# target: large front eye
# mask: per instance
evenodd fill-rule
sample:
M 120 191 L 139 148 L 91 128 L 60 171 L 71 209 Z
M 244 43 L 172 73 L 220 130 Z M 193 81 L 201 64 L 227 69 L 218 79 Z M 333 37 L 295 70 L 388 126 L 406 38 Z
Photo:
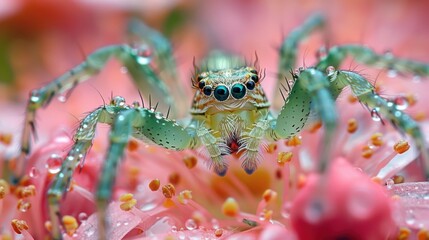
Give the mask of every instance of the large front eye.
M 246 89 L 244 85 L 240 83 L 237 83 L 232 86 L 231 91 L 232 96 L 236 99 L 240 99 L 244 97 L 246 93 Z
M 228 98 L 229 94 L 229 91 L 227 87 L 223 85 L 220 85 L 215 88 L 214 93 L 215 98 L 219 101 L 224 101 Z

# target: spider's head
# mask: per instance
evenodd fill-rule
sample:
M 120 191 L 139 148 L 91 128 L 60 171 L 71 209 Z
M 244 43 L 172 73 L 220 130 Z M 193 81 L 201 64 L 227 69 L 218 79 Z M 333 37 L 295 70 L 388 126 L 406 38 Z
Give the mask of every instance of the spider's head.
M 202 67 L 203 71 L 197 72 L 193 80 L 193 86 L 197 90 L 193 101 L 192 112 L 197 113 L 203 113 L 209 110 L 220 111 L 231 111 L 244 108 L 249 106 L 259 106 L 261 104 L 268 104 L 267 100 L 260 84 L 264 76 L 263 72 L 259 72 L 256 67 L 245 66 L 244 61 L 229 56 L 227 59 L 224 55 L 216 56 L 212 59 L 209 58 Z

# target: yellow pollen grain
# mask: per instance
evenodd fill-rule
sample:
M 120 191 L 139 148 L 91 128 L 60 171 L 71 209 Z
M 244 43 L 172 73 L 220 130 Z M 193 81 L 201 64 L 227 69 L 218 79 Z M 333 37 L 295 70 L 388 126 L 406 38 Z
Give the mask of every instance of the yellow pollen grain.
M 348 101 L 351 103 L 353 103 L 357 102 L 358 99 L 353 95 L 351 93 L 348 97 Z
M 417 121 L 422 121 L 426 119 L 426 113 L 422 111 L 419 111 L 421 112 L 417 112 L 414 116 L 414 119 Z
M 270 189 L 266 189 L 268 190 L 265 190 L 262 196 L 262 197 L 266 203 L 267 203 L 275 199 L 276 199 L 277 195 L 277 192 L 274 191 Z
M 375 177 L 371 178 L 372 181 L 377 184 L 382 185 L 383 182 L 381 178 L 377 177 Z
M 273 153 L 275 152 L 277 148 L 277 144 L 275 143 L 270 143 L 269 145 L 268 143 L 267 150 L 266 148 L 267 153 Z
M 62 217 L 62 221 L 63 225 L 64 226 L 66 231 L 69 236 L 73 235 L 78 227 L 78 225 L 77 221 L 75 217 L 68 215 L 66 215 Z
M 0 142 L 6 145 L 10 145 L 12 143 L 13 135 L 9 133 L 5 133 L 7 134 L 0 134 Z
M 429 231 L 423 228 L 424 229 L 420 229 L 417 234 L 417 239 L 420 240 L 429 240 Z
M 151 191 L 157 191 L 159 189 L 160 185 L 160 180 L 158 179 L 153 179 L 149 184 L 149 189 L 150 187 Z
M 169 182 L 174 185 L 177 185 L 180 181 L 180 174 L 176 172 L 171 173 L 168 177 L 168 182 Z
M 133 198 L 133 199 L 130 200 L 122 203 L 121 205 L 120 203 L 120 209 L 124 211 L 129 211 L 137 204 L 137 200 Z
M 372 149 L 368 146 L 367 146 L 365 147 L 364 147 L 362 151 L 361 156 L 368 159 L 369 158 L 371 158 L 374 153 L 374 150 Z
M 411 235 L 411 230 L 405 227 L 401 227 L 399 231 L 399 234 L 397 239 L 400 240 L 405 240 L 409 239 L 410 233 Z
M 186 155 L 183 159 L 184 164 L 185 162 L 185 166 L 189 169 L 191 169 L 195 167 L 197 163 L 197 158 L 195 156 L 191 155 L 187 156 Z
M 11 222 L 11 225 L 13 229 L 17 234 L 21 234 L 23 232 L 21 231 L 27 230 L 29 229 L 28 224 L 27 225 L 26 221 L 17 219 L 13 219 Z
M 377 132 L 373 134 L 372 134 L 370 138 L 371 143 L 375 146 L 382 146 L 384 143 L 383 139 L 383 135 L 384 134 Z
M 214 235 L 219 238 L 220 237 L 223 235 L 223 229 L 219 228 L 214 231 Z
M 37 195 L 36 194 L 36 189 L 34 185 L 30 185 L 23 187 L 19 187 L 17 190 L 17 194 L 18 198 L 25 198 L 33 196 Z
M 292 160 L 293 154 L 292 152 L 279 152 L 277 158 L 277 162 L 280 167 L 283 167 L 285 163 L 289 163 Z
M 128 151 L 133 152 L 137 150 L 138 150 L 139 144 L 137 140 L 135 139 L 130 139 L 128 142 L 127 147 Z
M 397 142 L 393 147 L 395 151 L 399 154 L 401 154 L 407 151 L 410 147 L 409 143 L 407 141 L 401 140 Z
M 122 195 L 121 195 L 119 199 L 119 201 L 123 202 L 127 202 L 133 199 L 133 194 L 129 193 L 127 193 Z
M 9 185 L 4 179 L 0 179 L 0 199 L 3 199 L 8 193 L 9 195 L 10 190 L 10 186 Z
M 29 202 L 24 201 L 23 199 L 19 199 L 17 203 L 17 210 L 25 211 L 31 208 L 31 203 Z
M 400 175 L 395 175 L 394 177 L 393 175 L 393 180 L 395 184 L 397 184 L 404 183 L 405 181 L 404 177 Z
M 311 124 L 309 128 L 308 129 L 308 130 L 310 133 L 314 133 L 322 127 L 322 122 L 320 121 L 316 121 L 315 123 Z
M 44 224 L 45 229 L 49 232 L 53 231 L 52 230 L 52 222 L 50 221 L 46 221 Z
M 167 184 L 162 187 L 162 191 L 163 195 L 167 198 L 172 198 L 175 194 L 175 188 L 173 184 L 169 183 L 170 184 Z
M 286 140 L 286 146 L 288 146 L 293 147 L 298 146 L 302 144 L 302 141 L 300 136 L 294 135 L 296 136 L 291 137 L 290 139 Z
M 358 128 L 358 123 L 356 119 L 354 118 L 348 120 L 347 129 L 348 133 L 352 133 L 356 132 L 356 131 Z
M 239 206 L 235 199 L 231 197 L 230 197 L 226 199 L 226 200 L 222 205 L 222 213 L 227 216 L 231 217 L 235 217 L 238 216 L 239 212 Z

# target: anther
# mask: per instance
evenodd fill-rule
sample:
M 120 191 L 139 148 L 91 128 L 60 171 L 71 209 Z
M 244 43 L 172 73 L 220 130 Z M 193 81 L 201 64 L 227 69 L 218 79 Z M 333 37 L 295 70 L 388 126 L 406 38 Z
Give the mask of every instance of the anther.
M 0 179 L 0 199 L 3 199 L 10 191 L 10 187 L 8 183 L 3 179 Z
M 137 150 L 139 146 L 139 144 L 137 140 L 135 139 L 130 139 L 128 142 L 127 147 L 128 151 L 133 152 Z
M 290 147 L 294 146 L 293 147 L 301 145 L 302 143 L 301 137 L 297 135 L 294 136 L 289 139 L 285 141 L 286 145 L 286 146 L 290 146 Z
M 159 189 L 160 185 L 160 180 L 158 179 L 153 179 L 149 184 L 149 189 L 150 187 L 151 191 L 157 191 Z
M 362 150 L 361 156 L 368 159 L 369 158 L 371 158 L 374 153 L 374 150 L 368 146 L 365 146 Z
M 20 234 L 23 232 L 21 231 L 27 230 L 29 229 L 28 224 L 27 225 L 26 221 L 17 219 L 13 219 L 11 222 L 12 227 L 14 231 L 18 234 Z
M 405 178 L 403 176 L 399 175 L 397 175 L 393 176 L 393 178 L 394 184 L 398 184 L 403 183 L 405 182 Z
M 277 158 L 277 162 L 280 167 L 283 167 L 285 163 L 289 163 L 292 160 L 293 154 L 292 152 L 279 152 Z
M 192 155 L 188 155 L 183 158 L 183 161 L 188 169 L 191 169 L 196 166 L 197 162 L 197 158 L 196 157 Z
M 176 185 L 180 182 L 180 177 L 179 173 L 175 172 L 171 173 L 168 177 L 168 180 L 171 184 Z
M 411 232 L 411 230 L 405 227 L 401 227 L 399 231 L 399 234 L 397 239 L 400 240 L 405 240 L 409 239 Z
M 136 205 L 137 201 L 133 196 L 133 194 L 129 193 L 127 193 L 120 196 L 119 201 L 122 202 L 120 206 L 121 210 L 125 211 L 129 211 Z
M 222 213 L 227 216 L 231 217 L 235 217 L 238 216 L 239 212 L 239 206 L 235 199 L 231 197 L 230 197 L 226 199 L 226 200 L 222 205 Z
M 175 188 L 173 184 L 169 183 L 170 184 L 165 185 L 162 187 L 162 191 L 163 195 L 167 198 L 172 198 L 175 194 Z
M 393 147 L 394 149 L 397 153 L 401 154 L 407 151 L 410 147 L 409 143 L 407 141 L 401 140 L 397 142 Z
M 265 202 L 267 203 L 273 200 L 277 197 L 277 192 L 274 191 L 270 189 L 266 189 L 268 190 L 265 190 L 262 196 Z
M 378 132 L 371 135 L 370 139 L 372 144 L 372 145 L 377 146 L 378 146 L 378 147 L 383 145 L 384 144 L 383 137 L 382 139 L 383 135 L 383 134 Z
M 429 231 L 423 228 L 424 229 L 420 229 L 417 233 L 417 239 L 420 240 L 429 240 Z
M 268 144 L 266 151 L 267 149 L 267 153 L 271 153 L 275 152 L 277 148 L 277 144 L 275 143 L 272 143 Z
M 352 133 L 356 132 L 356 131 L 358 127 L 358 123 L 356 119 L 354 118 L 348 120 L 347 129 L 348 133 Z
M 65 227 L 66 232 L 69 236 L 73 235 L 78 227 L 78 225 L 77 221 L 75 217 L 68 215 L 64 215 L 62 219 L 63 226 Z
M 8 133 L 6 134 L 1 134 L 0 132 L 0 142 L 6 145 L 10 145 L 12 141 L 13 137 L 13 135 Z

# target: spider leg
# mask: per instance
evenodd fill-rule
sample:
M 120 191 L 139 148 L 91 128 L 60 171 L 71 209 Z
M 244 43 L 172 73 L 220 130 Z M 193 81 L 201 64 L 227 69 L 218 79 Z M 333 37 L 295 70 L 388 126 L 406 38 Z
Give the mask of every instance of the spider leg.
M 423 158 L 423 164 L 426 177 L 429 179 L 429 154 L 424 135 L 419 126 L 419 124 L 408 115 L 399 109 L 395 103 L 387 100 L 376 94 L 373 86 L 362 76 L 352 71 L 336 71 L 334 74 L 330 75 L 331 84 L 335 85 L 335 88 L 339 89 L 346 86 L 350 86 L 354 94 L 359 100 L 361 102 L 377 113 L 386 118 L 401 131 L 411 136 L 415 142 L 421 153 Z
M 280 59 L 278 69 L 278 80 L 275 89 L 279 89 L 280 85 L 280 80 L 284 78 L 288 79 L 292 79 L 291 73 L 289 73 L 295 69 L 296 60 L 300 42 L 310 35 L 310 34 L 319 29 L 323 28 L 325 24 L 325 20 L 323 16 L 319 14 L 315 14 L 309 18 L 299 27 L 290 32 L 283 42 L 280 49 Z M 275 109 L 279 109 L 283 106 L 283 102 L 279 100 L 281 99 L 278 91 L 275 91 L 273 105 Z
M 337 123 L 337 117 L 334 99 L 329 89 L 329 83 L 328 79 L 322 72 L 315 69 L 307 69 L 302 71 L 297 75 L 297 79 L 276 120 L 272 121 L 272 129 L 270 132 L 271 138 L 275 140 L 288 138 L 297 134 L 303 129 L 310 113 L 313 109 L 317 112 L 324 125 L 325 131 L 321 147 L 318 169 L 320 173 L 326 170 L 330 157 L 332 141 Z
M 347 56 L 352 56 L 356 61 L 372 66 L 392 70 L 398 72 L 398 73 L 413 74 L 417 76 L 429 76 L 429 65 L 419 62 L 395 57 L 390 53 L 380 54 L 376 54 L 374 51 L 367 47 L 359 45 L 343 45 L 341 46 L 336 46 L 331 48 L 326 56 L 327 57 L 322 58 L 316 66 L 316 68 L 324 72 L 330 65 L 336 69 L 337 69 Z
M 60 226 L 60 210 L 59 201 L 64 197 L 69 188 L 72 176 L 75 170 L 81 163 L 92 145 L 92 142 L 95 135 L 96 126 L 98 122 L 110 123 L 114 115 L 120 108 L 114 109 L 118 107 L 110 106 L 104 106 L 96 109 L 87 115 L 81 122 L 74 136 L 74 140 L 75 142 L 62 164 L 60 171 L 55 177 L 52 184 L 48 190 L 48 204 L 50 219 L 52 223 L 52 231 L 51 233 L 54 239 L 61 239 Z
M 21 145 L 20 154 L 17 160 L 17 171 L 18 176 L 22 176 L 24 168 L 26 155 L 30 152 L 30 146 L 31 130 L 35 120 L 36 111 L 40 108 L 48 105 L 54 96 L 69 90 L 73 88 L 90 77 L 98 73 L 105 65 L 108 60 L 113 57 L 117 58 L 126 68 L 136 86 L 145 93 L 149 92 L 154 96 L 160 96 L 159 99 L 163 99 L 167 105 L 173 105 L 173 101 L 164 82 L 160 80 L 156 73 L 151 66 L 151 58 L 143 53 L 145 49 L 137 47 L 132 47 L 128 45 L 113 45 L 97 50 L 89 55 L 86 60 L 69 71 L 43 87 L 32 91 L 27 105 L 25 119 L 24 128 L 21 140 Z

